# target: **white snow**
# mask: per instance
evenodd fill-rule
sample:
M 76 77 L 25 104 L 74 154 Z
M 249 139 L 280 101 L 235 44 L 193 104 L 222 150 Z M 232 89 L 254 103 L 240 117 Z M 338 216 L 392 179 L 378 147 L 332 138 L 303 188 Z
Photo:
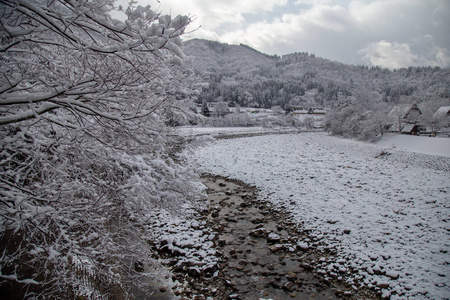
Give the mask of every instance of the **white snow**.
M 449 240 L 450 202 L 450 163 L 448 141 L 435 138 L 426 138 L 429 150 L 422 144 L 411 143 L 410 137 L 389 138 L 377 144 L 370 144 L 331 137 L 324 133 L 303 133 L 283 135 L 271 135 L 216 141 L 199 149 L 192 159 L 204 171 L 240 179 L 259 188 L 261 199 L 266 199 L 292 213 L 292 219 L 311 231 L 312 240 L 298 241 L 325 250 L 335 251 L 334 256 L 320 261 L 319 273 L 337 277 L 344 276 L 347 282 L 363 285 L 381 290 L 384 295 L 392 294 L 391 299 L 402 299 L 410 297 L 417 299 L 447 299 L 450 294 Z M 399 148 L 413 151 L 415 146 L 423 153 L 433 153 L 445 156 L 436 156 L 400 151 Z M 434 147 L 430 141 L 442 142 L 442 146 Z M 390 146 L 398 141 L 396 148 Z
M 292 132 L 297 130 L 290 128 L 266 128 L 261 126 L 247 127 L 210 127 L 188 126 L 177 127 L 177 134 L 184 136 L 192 136 L 209 135 L 216 136 L 234 134 L 255 134 L 264 133 L 285 132 L 287 131 Z
M 383 139 L 375 144 L 379 146 L 388 148 L 420 153 L 450 157 L 450 138 L 442 137 L 432 137 L 418 136 L 406 135 L 392 134 L 388 134 L 383 137 Z

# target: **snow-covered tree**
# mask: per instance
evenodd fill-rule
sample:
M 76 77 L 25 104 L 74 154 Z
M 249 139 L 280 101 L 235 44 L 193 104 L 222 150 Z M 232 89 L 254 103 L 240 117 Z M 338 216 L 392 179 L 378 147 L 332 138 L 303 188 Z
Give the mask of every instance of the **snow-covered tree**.
M 213 113 L 212 111 L 212 116 L 216 118 L 222 118 L 231 112 L 226 102 L 217 102 L 216 104 L 215 102 Z
M 363 140 L 373 141 L 379 138 L 384 134 L 388 120 L 388 105 L 382 101 L 378 95 L 365 89 L 359 89 L 352 98 L 337 105 L 332 111 L 327 114 L 325 121 L 325 126 L 332 134 L 352 138 Z
M 207 101 L 203 99 L 201 107 L 201 111 L 202 115 L 206 116 L 204 117 L 209 117 L 210 113 L 210 111 L 208 107 Z
M 189 114 L 180 100 L 187 102 L 198 94 L 183 63 L 185 57 L 181 49 L 181 36 L 190 21 L 188 17 L 160 15 L 148 7 L 131 7 L 126 10 L 127 20 L 123 22 L 112 19 L 109 13 L 114 6 L 113 0 L 53 0 L 0 0 L 0 251 L 0 288 L 6 296 L 34 298 L 87 297 L 79 286 L 88 281 L 90 289 L 100 294 L 128 295 L 131 282 L 138 283 L 140 274 L 132 267 L 137 257 L 145 264 L 148 257 L 145 232 L 146 220 L 155 206 L 166 207 L 195 197 L 189 178 L 195 176 L 190 170 L 176 165 L 165 153 L 167 112 L 173 110 L 175 114 L 185 116 Z

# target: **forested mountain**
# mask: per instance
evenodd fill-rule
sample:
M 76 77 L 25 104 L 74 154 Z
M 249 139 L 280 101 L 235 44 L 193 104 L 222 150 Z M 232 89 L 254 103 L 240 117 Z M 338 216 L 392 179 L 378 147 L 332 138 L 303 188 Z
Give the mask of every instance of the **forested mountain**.
M 316 105 L 331 107 L 336 103 L 354 99 L 356 95 L 363 94 L 374 100 L 390 103 L 404 102 L 406 97 L 408 102 L 446 102 L 450 97 L 450 70 L 437 67 L 413 67 L 391 70 L 374 67 L 347 65 L 317 57 L 313 54 L 303 53 L 295 53 L 278 57 L 264 54 L 245 45 L 230 45 L 212 41 L 195 39 L 185 42 L 185 53 L 193 57 L 193 65 L 196 71 L 210 85 L 198 98 L 199 103 L 204 100 L 209 102 L 224 101 L 242 106 L 258 106 L 268 108 L 277 105 L 287 108 L 291 105 L 301 105 L 307 108 Z

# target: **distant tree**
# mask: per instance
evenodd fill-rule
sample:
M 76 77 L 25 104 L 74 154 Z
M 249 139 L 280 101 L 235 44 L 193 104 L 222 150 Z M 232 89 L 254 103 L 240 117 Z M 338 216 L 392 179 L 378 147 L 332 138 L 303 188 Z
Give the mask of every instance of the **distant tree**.
M 203 100 L 202 102 L 201 111 L 202 115 L 207 116 L 205 117 L 209 117 L 210 115 L 210 111 L 208 107 L 208 104 L 206 100 Z
M 271 108 L 274 114 L 277 115 L 284 115 L 285 113 L 285 111 L 280 107 L 282 106 L 275 106 Z
M 230 110 L 226 102 L 216 102 L 214 106 L 214 111 L 212 112 L 212 116 L 218 118 L 224 117 L 226 115 L 230 113 Z
M 355 94 L 354 98 L 343 102 L 328 113 L 325 119 L 325 128 L 330 131 L 333 135 L 339 135 L 344 137 L 370 141 L 374 141 L 381 137 L 385 132 L 388 121 L 388 105 L 381 101 L 381 97 L 372 93 L 365 89 L 360 89 Z

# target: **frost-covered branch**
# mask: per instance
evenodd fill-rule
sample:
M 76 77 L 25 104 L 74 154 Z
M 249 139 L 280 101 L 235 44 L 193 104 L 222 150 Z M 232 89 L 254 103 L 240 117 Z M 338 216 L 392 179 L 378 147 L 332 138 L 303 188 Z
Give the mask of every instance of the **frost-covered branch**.
M 174 206 L 193 198 L 191 178 L 196 176 L 192 170 L 183 168 L 169 159 L 166 153 L 168 115 L 171 111 L 195 97 L 193 90 L 194 75 L 184 66 L 181 36 L 189 22 L 189 18 L 164 16 L 148 7 L 127 8 L 128 19 L 124 22 L 113 20 L 108 12 L 114 7 L 111 0 L 82 1 L 66 0 L 0 0 L 0 31 L 2 40 L 0 50 L 0 182 L 0 289 L 15 292 L 15 298 L 91 298 L 80 285 L 90 281 L 90 289 L 101 295 L 113 290 L 125 299 L 134 279 L 142 275 L 131 268 L 136 257 L 144 261 L 150 257 L 147 243 L 139 238 L 155 207 Z

